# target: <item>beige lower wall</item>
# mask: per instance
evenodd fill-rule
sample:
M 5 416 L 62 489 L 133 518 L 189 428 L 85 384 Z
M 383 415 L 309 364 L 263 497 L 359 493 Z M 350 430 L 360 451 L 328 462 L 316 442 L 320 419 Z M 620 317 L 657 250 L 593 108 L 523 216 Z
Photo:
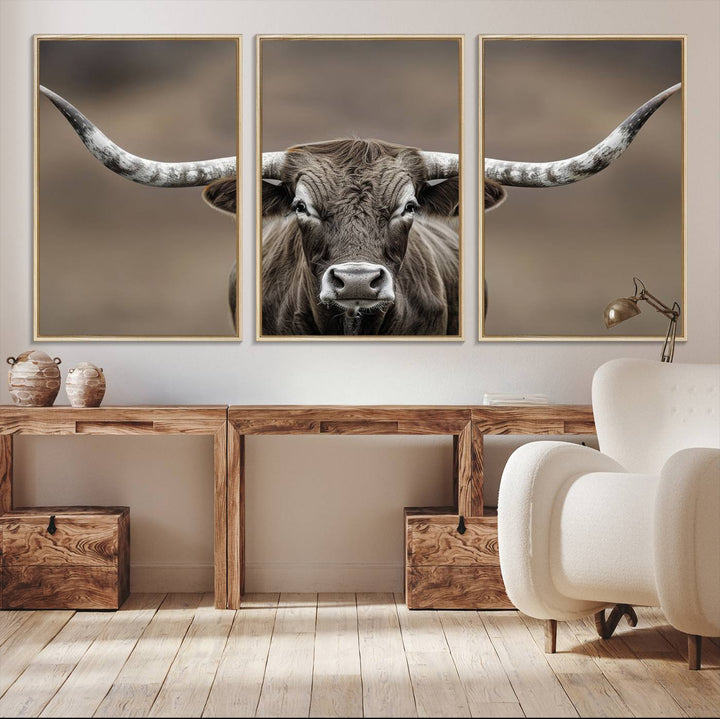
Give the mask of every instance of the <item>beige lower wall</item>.
M 66 1 L 4 0 L 0 8 L 0 358 L 32 347 L 32 34 L 37 33 L 243 33 L 244 177 L 254 177 L 254 34 L 259 33 L 465 33 L 464 200 L 464 343 L 255 343 L 254 182 L 243 182 L 243 343 L 45 343 L 38 346 L 63 360 L 64 369 L 86 359 L 104 367 L 108 383 L 107 404 L 379 403 L 480 404 L 484 392 L 545 392 L 554 402 L 588 403 L 593 371 L 605 361 L 618 356 L 659 357 L 659 343 L 601 342 L 477 343 L 477 34 L 687 34 L 688 186 L 687 278 L 688 341 L 677 346 L 676 361 L 711 362 L 720 358 L 720 174 L 720 97 L 720 3 L 703 0 L 562 2 L 500 0 L 428 2 L 320 2 Z M 450 440 L 439 438 L 258 438 L 248 441 L 248 589 L 399 589 L 402 560 L 402 506 L 447 502 L 450 478 Z M 184 438 L 24 438 L 18 441 L 17 502 L 128 503 L 131 507 L 134 589 L 210 589 L 208 569 L 212 562 L 211 449 L 209 440 Z M 516 440 L 488 442 L 488 496 L 493 497 L 505 457 Z M 10 402 L 3 383 L 0 402 Z

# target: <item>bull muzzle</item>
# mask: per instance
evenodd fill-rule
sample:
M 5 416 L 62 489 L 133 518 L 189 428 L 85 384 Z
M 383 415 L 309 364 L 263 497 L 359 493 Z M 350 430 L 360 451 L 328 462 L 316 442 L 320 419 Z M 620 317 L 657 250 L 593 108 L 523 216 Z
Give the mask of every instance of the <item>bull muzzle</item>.
M 358 313 L 363 309 L 374 309 L 394 302 L 395 298 L 392 275 L 388 269 L 382 265 L 365 262 L 347 262 L 330 266 L 322 276 L 321 284 L 320 299 L 322 303 L 338 305 L 348 312 Z

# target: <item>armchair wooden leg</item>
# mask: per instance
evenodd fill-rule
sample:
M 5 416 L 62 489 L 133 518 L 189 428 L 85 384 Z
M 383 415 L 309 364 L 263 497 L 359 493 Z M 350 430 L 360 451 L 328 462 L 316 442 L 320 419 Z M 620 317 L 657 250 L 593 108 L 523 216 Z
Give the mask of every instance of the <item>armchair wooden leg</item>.
M 688 637 L 688 665 L 690 670 L 699 670 L 701 667 L 702 641 L 702 636 L 689 634 Z
M 617 604 L 611 611 L 606 620 L 605 615 L 605 610 L 602 610 L 594 615 L 596 627 L 599 636 L 605 639 L 610 638 L 614 632 L 622 616 L 626 615 L 628 624 L 632 627 L 636 626 L 638 621 L 637 616 L 632 606 L 625 604 Z
M 545 621 L 545 653 L 556 653 L 557 635 L 557 620 L 551 619 Z

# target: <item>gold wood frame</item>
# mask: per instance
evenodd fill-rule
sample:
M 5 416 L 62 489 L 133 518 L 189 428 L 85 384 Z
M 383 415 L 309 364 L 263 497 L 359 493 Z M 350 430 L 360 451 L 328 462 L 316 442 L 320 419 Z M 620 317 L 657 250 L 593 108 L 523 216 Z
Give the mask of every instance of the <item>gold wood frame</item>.
M 681 45 L 681 71 L 682 79 L 681 102 L 682 141 L 681 160 L 681 204 L 682 256 L 681 260 L 682 306 L 681 310 L 682 334 L 677 336 L 677 341 L 687 341 L 687 335 L 687 153 L 687 35 L 682 34 L 666 35 L 478 35 L 478 54 L 480 59 L 478 104 L 479 118 L 478 202 L 479 220 L 478 324 L 478 338 L 480 342 L 505 342 L 509 341 L 532 342 L 554 341 L 577 342 L 593 341 L 612 342 L 665 342 L 665 335 L 630 336 L 606 335 L 486 335 L 485 330 L 483 289 L 485 277 L 484 161 L 485 157 L 484 96 L 485 84 L 485 42 L 501 40 L 514 41 L 543 40 L 631 41 L 645 40 L 678 41 Z M 632 288 L 631 281 L 633 272 L 628 271 L 628 294 Z M 597 313 L 602 316 L 602 306 Z M 613 298 L 608 296 L 608 303 Z
M 260 342 L 296 341 L 307 342 L 355 342 L 360 341 L 383 342 L 464 342 L 464 302 L 463 297 L 464 281 L 463 240 L 464 218 L 463 186 L 464 150 L 464 35 L 450 34 L 446 35 L 340 34 L 310 34 L 302 35 L 269 34 L 256 36 L 256 203 L 255 211 L 256 223 L 256 340 Z M 460 163 L 459 188 L 458 239 L 459 243 L 458 286 L 458 335 L 373 335 L 351 336 L 329 335 L 262 335 L 262 150 L 262 42 L 267 41 L 315 40 L 332 41 L 386 40 L 407 41 L 429 40 L 454 41 L 458 42 L 458 142 Z
M 242 182 L 241 174 L 242 162 L 242 35 L 189 34 L 185 35 L 135 34 L 35 34 L 33 38 L 34 57 L 33 62 L 33 229 L 33 340 L 48 342 L 146 341 L 163 342 L 189 341 L 194 342 L 237 342 L 242 340 Z M 98 40 L 184 41 L 195 40 L 235 42 L 236 46 L 235 58 L 236 112 L 236 161 L 237 165 L 236 182 L 236 249 L 235 253 L 237 266 L 236 291 L 236 310 L 237 324 L 235 333 L 230 335 L 101 335 L 74 336 L 56 335 L 41 335 L 39 331 L 39 203 L 39 120 L 38 113 L 39 91 L 39 43 L 47 40 L 87 41 Z

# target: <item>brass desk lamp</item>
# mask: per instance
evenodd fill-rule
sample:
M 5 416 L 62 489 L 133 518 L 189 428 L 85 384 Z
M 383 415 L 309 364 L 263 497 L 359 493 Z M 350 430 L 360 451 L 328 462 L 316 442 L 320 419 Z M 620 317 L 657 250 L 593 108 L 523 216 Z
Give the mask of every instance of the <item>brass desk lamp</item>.
M 634 293 L 633 297 L 617 298 L 605 307 L 604 316 L 605 325 L 609 329 L 641 312 L 638 302 L 641 300 L 645 301 L 651 306 L 670 320 L 661 356 L 661 362 L 672 362 L 673 359 L 677 326 L 677 322 L 680 315 L 680 306 L 676 301 L 670 308 L 646 290 L 644 283 L 638 277 L 633 277 L 634 287 Z M 641 289 L 637 290 L 639 284 Z

